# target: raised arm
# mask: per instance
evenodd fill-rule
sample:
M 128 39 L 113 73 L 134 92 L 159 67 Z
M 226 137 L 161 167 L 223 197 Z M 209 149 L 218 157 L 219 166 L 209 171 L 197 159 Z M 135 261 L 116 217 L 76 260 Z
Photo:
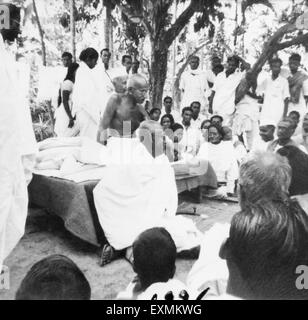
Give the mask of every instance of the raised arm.
M 109 100 L 108 99 L 107 105 L 102 118 L 101 118 L 97 135 L 97 142 L 106 145 L 107 141 L 108 135 L 107 129 L 110 128 L 110 125 L 115 113 L 117 106 L 119 103 L 119 97 L 116 95 L 112 95 Z

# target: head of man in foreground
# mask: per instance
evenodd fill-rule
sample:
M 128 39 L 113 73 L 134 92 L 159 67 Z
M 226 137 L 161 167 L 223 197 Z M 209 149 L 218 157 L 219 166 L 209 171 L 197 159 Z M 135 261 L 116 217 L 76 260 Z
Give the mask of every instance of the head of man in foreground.
M 239 186 L 239 202 L 242 209 L 243 209 L 247 206 L 268 200 L 284 200 L 288 198 L 288 191 L 290 186 L 292 171 L 287 159 L 275 153 L 269 152 L 257 152 L 252 154 L 244 160 L 240 167 Z
M 88 281 L 81 270 L 78 267 L 72 260 L 62 255 L 52 255 L 46 258 L 45 258 L 34 264 L 23 280 L 16 294 L 16 300 L 90 300 L 91 294 L 91 289 Z
M 220 252 L 220 257 L 226 259 L 229 272 L 227 290 L 228 294 L 247 299 L 308 299 L 308 291 L 303 289 L 301 267 L 307 265 L 308 259 L 308 217 L 299 205 L 296 200 L 288 200 L 284 201 L 264 201 L 246 208 L 232 217 L 229 237 L 222 246 Z

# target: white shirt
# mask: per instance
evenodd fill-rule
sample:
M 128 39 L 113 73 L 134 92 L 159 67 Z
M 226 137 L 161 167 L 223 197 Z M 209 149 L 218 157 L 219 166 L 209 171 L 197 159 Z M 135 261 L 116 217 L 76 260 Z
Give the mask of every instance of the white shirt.
M 265 119 L 272 122 L 276 124 L 279 122 L 283 115 L 284 107 L 284 100 L 290 97 L 288 80 L 283 77 L 279 75 L 274 81 L 271 76 L 264 80 L 258 88 L 258 92 L 264 93 L 264 101 L 260 117 L 260 123 Z
M 191 70 L 184 72 L 181 78 L 180 85 L 180 89 L 183 93 L 182 97 L 181 106 L 182 110 L 185 107 L 190 106 L 192 102 L 197 101 L 201 102 L 201 107 L 205 107 L 207 104 L 207 98 L 210 94 L 210 90 L 208 85 L 207 80 L 206 72 L 201 70 Z
M 201 129 L 201 125 L 204 120 L 207 120 L 207 117 L 199 113 L 198 117 L 195 121 L 192 117 L 191 121 L 192 127 L 193 125 L 196 129 L 200 130 Z
M 199 149 L 202 140 L 202 136 L 200 131 L 195 128 L 192 124 L 188 127 L 187 128 L 182 124 L 184 128 L 183 133 L 183 137 L 181 141 L 179 143 L 180 147 L 184 154 L 185 153 L 194 156 L 196 155 Z
M 220 115 L 223 117 L 227 115 L 231 115 L 235 109 L 235 92 L 238 85 L 242 77 L 242 73 L 238 72 L 235 72 L 226 77 L 226 72 L 224 71 L 217 75 L 214 85 L 212 89 L 215 93 L 213 101 L 213 113 Z
M 271 140 L 266 142 L 258 135 L 259 136 L 255 139 L 251 152 L 267 151 L 267 149 L 269 145 L 273 140 Z

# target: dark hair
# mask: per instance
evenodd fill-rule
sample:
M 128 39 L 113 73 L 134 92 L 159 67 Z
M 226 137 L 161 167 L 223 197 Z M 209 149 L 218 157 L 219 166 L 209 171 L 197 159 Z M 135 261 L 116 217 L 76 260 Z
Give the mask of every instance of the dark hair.
M 308 155 L 295 146 L 284 146 L 277 151 L 280 155 L 287 158 L 292 169 L 292 173 L 291 184 L 289 188 L 289 192 L 290 196 L 304 194 L 308 193 Z
M 111 55 L 111 53 L 109 49 L 107 48 L 105 48 L 101 50 L 100 55 L 101 53 L 101 56 L 104 51 L 108 52 L 109 58 Z
M 201 129 L 202 129 L 205 123 L 208 122 L 209 122 L 211 126 L 211 121 L 208 119 L 204 120 L 201 124 Z
M 75 80 L 75 75 L 76 71 L 79 67 L 79 64 L 77 63 L 72 63 L 68 68 L 68 70 L 66 76 L 64 80 L 69 80 L 73 82 L 74 84 Z
M 167 99 L 171 99 L 171 101 L 173 101 L 172 97 L 168 96 L 167 96 L 165 97 L 164 97 L 163 101 L 164 103 Z
M 66 57 L 70 59 L 74 59 L 73 58 L 72 54 L 68 52 L 64 52 L 62 55 L 62 58 L 65 58 Z
M 161 125 L 163 124 L 163 120 L 166 118 L 168 118 L 170 121 L 171 127 L 175 122 L 173 116 L 170 114 L 166 114 L 162 116 L 160 123 Z
M 219 73 L 223 71 L 224 70 L 224 66 L 221 64 L 217 65 L 213 68 L 213 70 L 217 70 L 218 72 Z
M 127 58 L 131 60 L 132 60 L 132 57 L 129 55 L 123 55 L 122 58 L 122 65 L 125 61 L 126 58 L 127 60 Z
M 269 61 L 269 65 L 272 66 L 273 63 L 279 63 L 281 67 L 283 63 L 281 59 L 279 58 L 274 58 Z
M 189 61 L 194 60 L 192 59 L 197 59 L 198 61 L 199 62 L 200 62 L 200 58 L 198 56 L 194 55 L 190 57 Z
M 201 103 L 198 101 L 193 101 L 190 106 L 192 109 L 193 104 L 198 104 L 200 109 L 201 107 Z
M 99 57 L 99 55 L 97 51 L 93 48 L 90 47 L 85 49 L 80 53 L 79 59 L 84 62 L 86 62 L 86 60 L 91 59 L 89 60 L 96 59 L 96 61 Z
M 237 68 L 238 66 L 239 68 L 240 60 L 236 55 L 235 55 L 231 56 L 230 55 L 227 59 L 227 62 L 234 61 Z
M 158 282 L 165 282 L 174 277 L 176 256 L 176 246 L 170 234 L 163 228 L 152 228 L 141 233 L 138 238 L 134 241 L 133 246 L 134 266 L 134 270 L 137 274 L 140 280 L 141 285 L 144 290 L 152 284 Z
M 153 108 L 149 111 L 149 115 L 153 115 L 156 111 L 159 111 L 161 114 L 161 109 L 159 108 Z
M 224 120 L 222 116 L 219 115 L 215 115 L 211 117 L 210 120 L 212 122 L 214 118 L 219 118 L 222 123 L 223 121 Z
M 299 120 L 300 118 L 300 113 L 298 111 L 294 110 L 290 112 L 288 116 L 289 118 L 291 114 L 295 115 Z
M 180 129 L 184 130 L 184 128 L 181 124 L 177 123 L 174 123 L 171 128 L 173 131 L 174 132 L 175 132 Z
M 89 283 L 83 273 L 71 259 L 62 255 L 52 255 L 34 264 L 23 280 L 16 294 L 15 300 L 90 300 L 91 296 L 91 289 Z
M 182 115 L 187 111 L 189 111 L 193 113 L 193 111 L 191 107 L 184 107 L 182 110 Z
M 221 135 L 222 139 L 224 138 L 224 134 L 225 135 L 222 127 L 218 126 L 215 124 L 211 124 L 208 129 L 209 131 L 211 127 L 212 128 L 215 128 L 220 135 Z
M 289 62 L 291 60 L 296 61 L 300 63 L 301 62 L 301 58 L 300 54 L 296 53 L 295 53 L 291 54 L 291 56 L 289 58 Z
M 307 265 L 308 259 L 308 217 L 296 200 L 288 200 L 286 201 L 264 201 L 256 205 L 249 206 L 240 212 L 234 215 L 231 222 L 230 234 L 226 244 L 227 260 L 235 264 L 239 270 L 246 287 L 250 292 L 248 298 L 257 299 L 295 299 L 308 298 L 308 291 L 296 289 L 296 279 L 298 276 L 295 272 L 296 268 L 301 265 Z M 229 289 L 234 287 L 229 282 Z M 232 277 L 230 273 L 229 281 Z M 228 263 L 230 272 L 230 264 Z

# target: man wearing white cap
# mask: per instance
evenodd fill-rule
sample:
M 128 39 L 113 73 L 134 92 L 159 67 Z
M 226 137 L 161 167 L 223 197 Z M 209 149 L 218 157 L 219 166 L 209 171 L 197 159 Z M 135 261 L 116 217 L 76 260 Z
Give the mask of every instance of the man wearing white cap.
M 273 140 L 274 142 L 275 125 L 270 121 L 266 121 L 266 120 L 262 122 L 261 121 L 259 128 L 259 135 L 255 140 L 253 145 L 252 152 L 261 151 L 266 151 L 268 147 L 268 146 Z

